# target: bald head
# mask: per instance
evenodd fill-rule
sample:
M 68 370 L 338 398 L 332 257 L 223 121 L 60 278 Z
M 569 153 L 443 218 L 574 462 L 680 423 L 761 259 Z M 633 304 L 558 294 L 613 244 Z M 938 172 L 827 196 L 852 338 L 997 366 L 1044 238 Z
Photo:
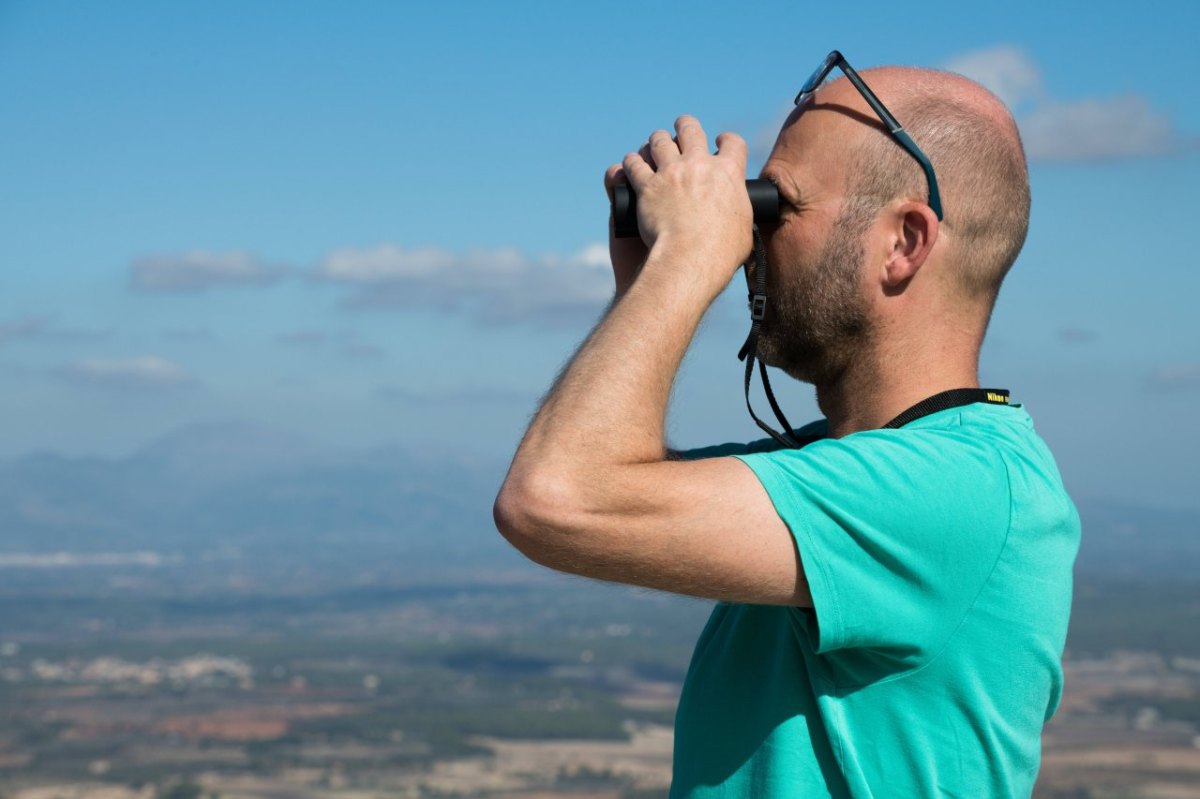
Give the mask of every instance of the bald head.
M 887 67 L 862 71 L 862 77 L 931 161 L 940 190 L 944 216 L 939 243 L 954 287 L 989 315 L 1001 283 L 1024 244 L 1029 220 L 1030 194 L 1025 156 L 1016 125 L 1004 104 L 986 89 L 961 75 L 933 70 L 902 67 Z M 929 188 L 925 175 L 918 162 L 891 137 L 855 88 L 843 76 L 822 86 L 811 101 L 814 107 L 840 105 L 855 123 L 844 127 L 843 148 L 847 162 L 844 215 L 864 229 L 886 205 L 899 199 L 927 200 Z

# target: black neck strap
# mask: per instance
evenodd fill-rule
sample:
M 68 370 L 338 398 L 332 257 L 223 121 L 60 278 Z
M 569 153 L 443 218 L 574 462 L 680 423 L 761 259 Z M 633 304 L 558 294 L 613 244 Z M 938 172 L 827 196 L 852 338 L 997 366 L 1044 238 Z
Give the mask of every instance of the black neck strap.
M 958 388 L 944 391 L 927 398 L 910 407 L 885 425 L 882 429 L 896 429 L 925 416 L 951 408 L 979 402 L 1002 405 L 1009 405 L 1010 395 L 1006 389 L 986 388 Z
M 757 348 L 761 325 L 767 307 L 766 284 L 767 261 L 758 226 L 754 225 L 753 232 L 755 268 L 755 289 L 748 294 L 752 323 L 750 331 L 737 356 L 746 363 L 744 386 L 747 409 L 757 425 L 785 448 L 800 448 L 823 437 L 819 435 L 797 436 L 784 415 L 771 389 L 765 364 L 758 357 Z M 898 429 L 918 419 L 943 410 L 979 402 L 1008 406 L 1010 394 L 1006 389 L 984 388 L 958 388 L 941 392 L 918 402 L 884 425 L 882 429 Z M 783 429 L 782 433 L 775 431 L 755 414 L 750 401 L 749 392 L 754 363 L 757 358 L 765 395 Z
M 755 290 L 749 293 L 749 301 L 752 323 L 748 336 L 738 354 L 738 358 L 746 362 L 744 387 L 747 409 L 757 425 L 785 448 L 797 448 L 802 445 L 792 438 L 792 427 L 784 415 L 771 390 L 765 365 L 759 359 L 759 369 L 766 395 L 773 411 L 783 428 L 784 433 L 778 433 L 756 415 L 750 402 L 749 391 L 754 362 L 758 356 L 757 347 L 761 325 L 766 309 L 766 257 L 758 226 L 754 224 L 753 235 L 755 270 Z

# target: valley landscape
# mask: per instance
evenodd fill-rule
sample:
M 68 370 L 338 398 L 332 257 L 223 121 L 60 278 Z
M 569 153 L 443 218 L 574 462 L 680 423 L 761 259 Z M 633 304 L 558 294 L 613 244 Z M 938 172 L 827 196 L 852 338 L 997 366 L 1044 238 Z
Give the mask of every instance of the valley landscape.
M 708 602 L 558 575 L 523 561 L 490 526 L 490 506 L 504 466 L 388 448 L 364 452 L 330 452 L 284 433 L 235 423 L 186 428 L 120 460 L 30 456 L 0 466 L 0 795 L 9 799 L 93 799 L 231 797 L 462 797 L 662 799 L 670 783 L 673 715 L 691 650 L 712 606 Z M 1080 502 L 1084 523 L 1062 706 L 1045 730 L 1038 798 L 1200 797 L 1200 580 L 1195 575 L 1200 515 Z

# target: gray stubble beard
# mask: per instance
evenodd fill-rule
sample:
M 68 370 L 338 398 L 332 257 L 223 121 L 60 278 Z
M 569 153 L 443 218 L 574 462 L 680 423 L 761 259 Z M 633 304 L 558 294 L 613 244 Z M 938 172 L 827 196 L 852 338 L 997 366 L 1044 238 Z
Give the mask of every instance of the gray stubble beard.
M 770 270 L 770 297 L 758 344 L 760 357 L 767 364 L 778 367 L 795 379 L 821 386 L 836 381 L 864 351 L 873 331 L 863 296 L 859 288 L 859 276 L 865 251 L 862 239 L 866 226 L 861 215 L 843 212 L 836 221 L 830 236 L 812 268 L 794 270 L 781 281 L 778 267 Z

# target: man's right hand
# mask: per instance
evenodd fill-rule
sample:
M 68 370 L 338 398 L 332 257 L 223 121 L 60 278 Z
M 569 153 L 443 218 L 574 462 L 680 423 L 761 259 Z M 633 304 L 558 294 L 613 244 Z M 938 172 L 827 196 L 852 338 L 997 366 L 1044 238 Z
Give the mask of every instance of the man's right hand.
M 627 291 L 640 271 L 648 255 L 648 250 L 640 236 L 621 238 L 615 238 L 613 218 L 610 211 L 609 226 L 609 248 L 616 286 L 616 298 L 619 299 Z M 605 174 L 604 183 L 611 207 L 613 195 L 613 187 L 617 185 L 629 185 L 622 166 L 619 162 L 609 167 Z

